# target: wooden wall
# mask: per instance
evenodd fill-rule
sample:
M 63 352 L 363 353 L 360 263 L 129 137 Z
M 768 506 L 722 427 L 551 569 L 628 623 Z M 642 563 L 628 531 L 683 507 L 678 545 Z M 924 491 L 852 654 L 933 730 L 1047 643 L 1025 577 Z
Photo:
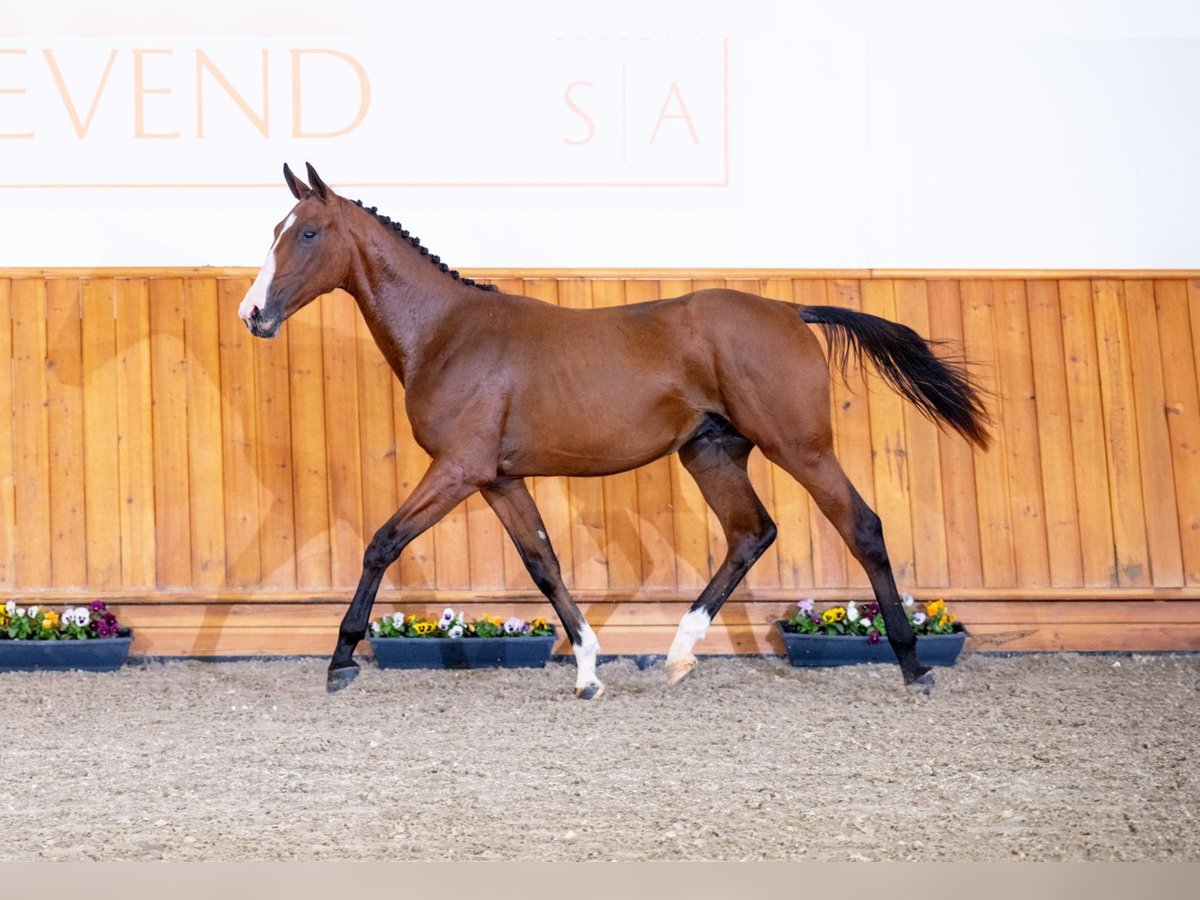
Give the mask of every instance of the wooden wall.
M 288 322 L 275 342 L 252 340 L 234 313 L 253 271 L 201 269 L 120 271 L 0 270 L 0 357 L 0 412 L 12 426 L 0 445 L 0 595 L 54 602 L 110 597 L 139 632 L 135 652 L 162 654 L 324 653 L 330 650 L 367 541 L 419 476 L 426 462 L 407 429 L 402 394 L 346 295 L 324 297 Z M 511 291 L 574 307 L 604 307 L 725 285 L 779 299 L 848 306 L 902 321 L 935 338 L 961 341 L 995 399 L 996 445 L 985 455 L 933 427 L 871 377 L 836 384 L 832 401 L 839 453 L 851 478 L 882 517 L 899 584 L 919 597 L 952 599 L 984 649 L 1200 649 L 1200 279 L 1193 273 L 897 273 L 857 272 L 473 273 Z M 533 486 L 569 584 L 581 598 L 606 652 L 664 652 L 675 624 L 722 556 L 722 539 L 695 486 L 674 458 L 607 479 L 535 479 Z M 768 625 L 799 598 L 865 597 L 866 580 L 799 485 L 755 454 L 752 476 L 780 534 L 700 647 L 705 652 L 759 652 L 777 647 Z M 387 577 L 378 608 L 436 612 L 445 604 L 529 616 L 547 611 L 492 513 L 475 497 L 411 546 Z

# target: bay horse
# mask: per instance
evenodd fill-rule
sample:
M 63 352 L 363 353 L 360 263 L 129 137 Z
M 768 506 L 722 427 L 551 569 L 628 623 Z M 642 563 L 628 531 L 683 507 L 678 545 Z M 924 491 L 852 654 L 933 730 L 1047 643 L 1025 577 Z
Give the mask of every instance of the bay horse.
M 981 447 L 988 446 L 988 413 L 963 363 L 937 357 L 926 340 L 904 325 L 845 308 L 795 305 L 722 288 L 609 309 L 575 310 L 501 292 L 453 272 L 397 222 L 334 193 L 308 164 L 306 185 L 285 164 L 283 176 L 297 203 L 274 231 L 274 243 L 237 313 L 254 336 L 272 339 L 286 319 L 315 298 L 340 287 L 355 298 L 376 343 L 402 384 L 414 439 L 432 457 L 428 469 L 396 513 L 374 535 L 365 551 L 361 578 L 342 622 L 326 679 L 330 693 L 348 686 L 359 672 L 352 654 L 365 633 L 382 576 L 409 543 L 477 490 L 500 518 L 534 581 L 553 606 L 572 645 L 577 664 L 576 697 L 595 699 L 605 690 L 596 675 L 598 640 L 563 583 L 557 558 L 525 480 L 529 476 L 600 476 L 631 470 L 676 451 L 724 529 L 728 552 L 712 579 L 682 619 L 665 661 L 669 685 L 685 677 L 697 663 L 692 651 L 727 598 L 777 534 L 747 475 L 747 459 L 754 446 L 806 488 L 868 575 L 905 682 L 930 688 L 933 674 L 917 659 L 916 640 L 898 595 L 879 519 L 849 482 L 833 452 L 828 364 L 810 324 L 825 329 L 832 363 L 844 372 L 851 354 L 868 359 L 887 382 L 928 417 Z

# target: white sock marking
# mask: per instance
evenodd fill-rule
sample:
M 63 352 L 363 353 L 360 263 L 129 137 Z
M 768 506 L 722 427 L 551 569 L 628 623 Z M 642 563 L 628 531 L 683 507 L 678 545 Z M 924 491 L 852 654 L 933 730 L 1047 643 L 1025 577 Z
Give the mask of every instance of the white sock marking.
M 710 616 L 704 610 L 691 610 L 683 616 L 667 656 L 668 661 L 688 658 L 693 655 L 693 650 L 698 641 L 704 637 L 711 622 Z
M 275 252 L 280 240 L 295 221 L 296 215 L 291 212 L 269 252 L 265 262 L 238 308 L 238 315 L 246 324 L 250 325 L 250 317 L 255 309 L 261 309 L 265 306 L 276 268 L 275 257 Z
M 590 626 L 585 622 L 582 627 L 580 637 L 580 643 L 573 646 L 577 662 L 577 688 L 585 688 L 591 685 L 600 683 L 596 677 L 596 661 L 599 648 L 598 641 Z

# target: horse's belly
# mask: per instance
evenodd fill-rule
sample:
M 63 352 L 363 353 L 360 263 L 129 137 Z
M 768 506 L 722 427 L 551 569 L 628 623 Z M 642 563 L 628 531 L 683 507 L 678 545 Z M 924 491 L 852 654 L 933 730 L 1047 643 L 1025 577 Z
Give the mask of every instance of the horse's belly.
M 607 410 L 583 410 L 540 418 L 532 415 L 506 433 L 499 468 L 502 474 L 517 476 L 546 475 L 594 476 L 612 474 L 636 468 L 675 451 L 703 419 L 703 411 L 687 409 L 671 410 L 641 408 L 626 404 Z

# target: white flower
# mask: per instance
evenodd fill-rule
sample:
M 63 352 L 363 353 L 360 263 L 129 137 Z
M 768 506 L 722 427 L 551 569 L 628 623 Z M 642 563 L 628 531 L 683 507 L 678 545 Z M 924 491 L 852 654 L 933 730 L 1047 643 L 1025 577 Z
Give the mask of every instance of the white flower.
M 372 635 L 378 635 L 380 632 L 380 622 L 373 621 L 370 625 L 370 630 Z
M 78 607 L 73 610 L 73 623 L 81 627 L 85 627 L 89 625 L 90 621 L 90 611 L 84 607 Z
M 393 626 L 398 629 L 403 627 L 405 620 L 404 614 L 400 612 L 396 612 L 392 614 L 391 619 Z
M 456 624 L 448 630 L 447 636 L 454 639 L 461 638 L 463 634 L 463 626 Z
M 912 623 L 915 625 L 919 625 L 923 624 L 926 620 L 927 616 L 923 613 L 918 612 L 912 616 Z
M 901 595 L 904 607 L 909 608 L 913 607 L 915 602 L 914 597 L 909 593 L 905 593 Z
M 454 621 L 456 625 L 461 626 L 465 626 L 464 615 L 461 611 L 456 616 Z
M 847 605 L 846 610 L 846 617 L 849 622 L 853 623 L 858 621 L 860 617 L 860 613 L 854 601 L 850 601 Z
M 27 613 L 30 618 L 36 617 L 39 611 L 39 607 L 35 605 L 29 607 Z
M 26 616 L 26 612 L 25 608 L 20 607 L 16 607 L 14 614 L 16 618 L 21 618 Z
M 525 629 L 525 625 L 524 621 L 516 617 L 511 617 L 504 623 L 503 628 L 506 634 L 516 634 L 521 632 Z
M 451 608 L 445 608 L 441 616 L 440 625 L 443 629 L 448 627 L 455 619 L 455 611 Z
M 16 606 L 16 602 L 10 599 L 5 605 L 6 611 L 10 616 L 14 614 Z

